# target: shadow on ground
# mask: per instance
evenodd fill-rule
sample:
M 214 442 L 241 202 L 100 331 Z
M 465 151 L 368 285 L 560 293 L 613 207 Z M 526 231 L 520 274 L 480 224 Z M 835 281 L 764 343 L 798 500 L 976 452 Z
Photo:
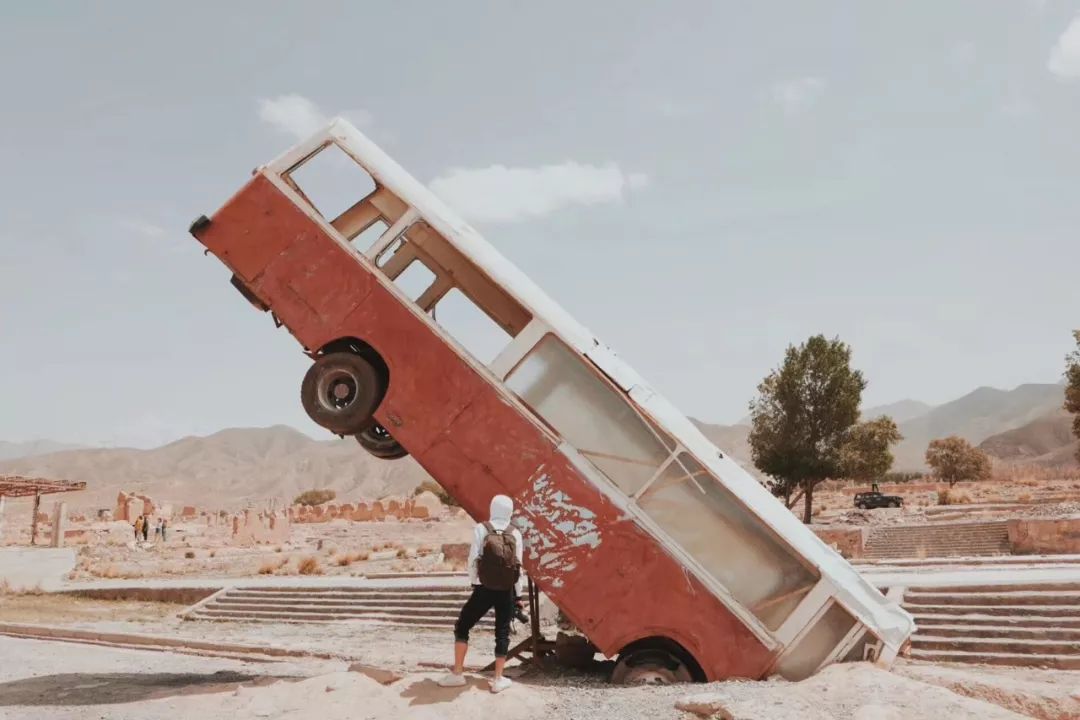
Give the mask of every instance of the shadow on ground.
M 481 690 L 489 693 L 490 686 L 487 680 L 479 677 L 467 676 L 465 686 L 444 688 L 440 686 L 433 679 L 426 679 L 412 683 L 400 693 L 401 697 L 409 700 L 410 706 L 452 702 L 466 692 L 473 690 Z
M 241 685 L 248 686 L 269 685 L 281 680 L 290 681 L 300 679 L 295 677 L 252 675 L 230 671 L 221 671 L 208 674 L 184 673 L 74 673 L 47 675 L 0 683 L 0 706 L 73 706 L 126 703 L 184 695 L 205 694 L 233 691 Z

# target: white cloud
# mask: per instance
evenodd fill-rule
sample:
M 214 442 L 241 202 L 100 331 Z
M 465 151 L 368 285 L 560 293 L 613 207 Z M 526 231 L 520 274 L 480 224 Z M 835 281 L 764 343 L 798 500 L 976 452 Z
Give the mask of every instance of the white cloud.
M 1048 64 L 1050 72 L 1062 78 L 1080 78 L 1080 15 L 1077 15 L 1066 29 L 1051 52 Z
M 328 123 L 330 118 L 317 104 L 302 95 L 294 94 L 286 94 L 270 99 L 259 99 L 258 104 L 258 114 L 260 119 L 280 131 L 292 135 L 298 139 L 304 139 L 318 131 Z M 373 121 L 373 116 L 369 111 L 358 108 L 337 113 L 359 127 L 370 126 Z
M 806 77 L 777 83 L 772 86 L 770 94 L 773 101 L 788 115 L 795 115 L 804 112 L 814 105 L 825 91 L 827 86 L 826 80 L 819 77 Z
M 529 168 L 510 168 L 500 165 L 474 169 L 454 168 L 430 182 L 431 190 L 470 220 L 479 222 L 508 223 L 544 216 L 572 205 L 592 205 L 621 202 L 630 191 L 641 189 L 648 184 L 648 175 L 638 172 L 626 174 L 614 163 L 597 166 L 568 161 L 560 164 Z

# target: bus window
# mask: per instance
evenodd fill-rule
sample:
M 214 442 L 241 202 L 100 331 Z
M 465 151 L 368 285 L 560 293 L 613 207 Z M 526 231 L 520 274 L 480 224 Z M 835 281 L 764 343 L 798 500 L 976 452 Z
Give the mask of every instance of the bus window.
M 586 361 L 552 335 L 546 335 L 506 379 L 507 385 L 550 426 L 626 494 L 633 495 L 653 477 L 674 449 L 671 439 L 662 435 L 638 415 L 623 396 L 586 365 Z
M 317 212 L 329 221 L 337 218 L 361 199 L 368 197 L 376 190 L 376 184 L 369 174 L 339 147 L 332 143 L 289 172 L 286 179 Z
M 511 341 L 512 337 L 457 288 L 452 288 L 437 302 L 431 313 L 436 322 L 452 337 L 484 365 L 489 365 Z
M 435 274 L 420 260 L 412 260 L 400 274 L 394 279 L 394 283 L 413 301 L 418 300 L 428 288 L 432 286 L 436 278 Z
M 771 630 L 778 628 L 819 579 L 770 533 L 763 523 L 689 454 L 683 452 L 657 478 L 637 500 L 639 507 L 688 553 L 692 556 L 742 605 L 748 609 Z
M 802 680 L 814 673 L 855 626 L 856 619 L 845 610 L 839 603 L 833 602 L 812 628 L 804 634 L 790 650 L 788 650 L 777 665 L 777 670 L 784 678 L 794 681 Z

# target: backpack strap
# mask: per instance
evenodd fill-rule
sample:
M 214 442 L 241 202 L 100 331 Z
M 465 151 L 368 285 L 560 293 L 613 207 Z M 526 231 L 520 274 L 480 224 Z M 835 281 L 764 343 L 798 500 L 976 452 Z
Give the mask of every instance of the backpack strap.
M 482 524 L 489 534 L 493 533 L 496 534 L 501 534 L 501 532 L 495 529 L 492 523 L 489 521 Z

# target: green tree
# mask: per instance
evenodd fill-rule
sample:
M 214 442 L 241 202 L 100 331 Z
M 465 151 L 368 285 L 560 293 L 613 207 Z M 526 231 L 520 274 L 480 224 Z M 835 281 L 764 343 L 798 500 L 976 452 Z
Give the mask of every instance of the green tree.
M 1080 439 L 1080 329 L 1073 333 L 1078 348 L 1067 356 L 1066 381 L 1067 381 L 1066 392 L 1065 409 L 1074 414 L 1073 423 L 1073 432 L 1076 437 Z M 1077 452 L 1077 459 L 1080 460 L 1080 448 Z
M 336 491 L 328 489 L 312 489 L 304 492 L 294 498 L 293 504 L 298 505 L 317 506 L 328 502 L 336 498 Z
M 989 478 L 991 470 L 990 460 L 985 452 L 973 446 L 966 440 L 957 436 L 935 439 L 929 445 L 925 455 L 926 462 L 933 470 L 936 477 L 947 482 L 951 487 L 958 481 L 984 480 Z
M 841 449 L 850 430 L 858 420 L 862 392 L 866 385 L 863 375 L 850 367 L 851 349 L 838 339 L 829 340 L 817 334 L 798 347 L 788 346 L 782 366 L 771 372 L 758 387 L 758 396 L 750 405 L 752 427 L 749 439 L 754 463 L 761 471 L 775 479 L 773 493 L 789 496 L 796 486 L 802 490 L 804 501 L 803 522 L 811 522 L 814 487 L 828 477 L 841 477 L 843 469 Z
M 841 448 L 841 460 L 845 477 L 865 482 L 879 479 L 890 470 L 894 461 L 890 446 L 904 439 L 894 420 L 886 415 L 854 425 L 849 431 Z

